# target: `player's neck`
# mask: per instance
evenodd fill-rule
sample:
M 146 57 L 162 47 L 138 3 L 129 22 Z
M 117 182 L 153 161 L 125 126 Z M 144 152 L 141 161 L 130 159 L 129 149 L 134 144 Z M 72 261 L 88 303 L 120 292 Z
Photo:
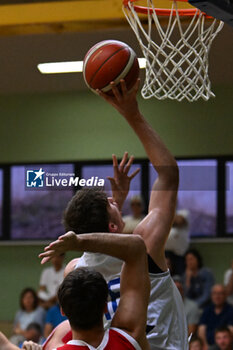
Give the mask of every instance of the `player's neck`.
M 72 330 L 73 340 L 80 340 L 84 341 L 90 345 L 91 345 L 96 348 L 99 346 L 103 339 L 105 331 L 104 330 L 103 325 L 99 325 L 89 330 Z

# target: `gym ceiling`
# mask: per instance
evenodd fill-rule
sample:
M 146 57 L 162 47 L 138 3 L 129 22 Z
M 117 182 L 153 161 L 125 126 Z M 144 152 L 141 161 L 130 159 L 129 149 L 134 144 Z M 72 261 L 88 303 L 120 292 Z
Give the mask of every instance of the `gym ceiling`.
M 81 74 L 75 73 L 44 76 L 40 74 L 36 68 L 38 63 L 49 62 L 82 60 L 87 50 L 96 42 L 106 39 L 115 39 L 125 41 L 134 48 L 137 54 L 142 56 L 136 40 L 123 14 L 121 0 L 76 0 L 72 1 L 36 0 L 0 0 L 0 94 L 6 94 L 80 90 L 85 89 Z M 213 84 L 233 84 L 233 29 L 225 25 L 224 29 L 216 39 L 211 50 L 210 65 L 210 72 Z M 169 7 L 170 0 L 156 0 L 157 7 Z

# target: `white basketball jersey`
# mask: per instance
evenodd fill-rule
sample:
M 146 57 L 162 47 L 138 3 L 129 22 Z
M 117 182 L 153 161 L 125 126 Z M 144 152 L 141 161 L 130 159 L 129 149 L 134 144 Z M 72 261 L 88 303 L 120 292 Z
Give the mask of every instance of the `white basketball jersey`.
M 188 335 L 186 319 L 182 298 L 170 275 L 169 271 L 158 274 L 149 274 L 151 283 L 151 288 L 150 299 L 148 308 L 147 323 L 147 338 L 150 344 L 151 350 L 188 350 Z M 119 303 L 120 295 L 120 274 L 123 262 L 121 260 L 105 255 L 97 253 L 85 253 L 78 261 L 76 268 L 81 267 L 88 267 L 93 268 L 104 276 L 108 284 L 109 291 L 108 312 L 105 316 L 105 327 L 109 327 L 114 314 Z

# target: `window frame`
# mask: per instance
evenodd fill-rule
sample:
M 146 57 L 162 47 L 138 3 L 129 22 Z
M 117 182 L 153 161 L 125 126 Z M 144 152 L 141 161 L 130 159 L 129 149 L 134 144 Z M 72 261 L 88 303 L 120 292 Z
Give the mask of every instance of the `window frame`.
M 3 195 L 2 206 L 2 235 L 0 238 L 0 242 L 5 241 L 18 242 L 29 241 L 29 239 L 11 239 L 10 235 L 11 231 L 11 167 L 16 166 L 27 166 L 41 164 L 47 165 L 64 164 L 70 164 L 74 166 L 75 177 L 76 176 L 82 177 L 82 166 L 112 165 L 112 159 L 99 159 L 97 160 L 84 160 L 76 161 L 78 160 L 62 161 L 42 161 L 8 163 L 0 164 L 0 167 L 3 171 L 3 187 L 2 191 Z M 210 241 L 224 239 L 233 239 L 233 232 L 226 232 L 226 221 L 227 217 L 226 212 L 226 163 L 233 161 L 233 155 L 225 156 L 209 156 L 207 155 L 203 156 L 177 156 L 176 161 L 195 160 L 217 160 L 217 197 L 216 236 L 212 237 L 202 235 L 193 237 L 192 241 L 201 240 L 208 240 Z M 148 159 L 144 158 L 135 158 L 134 163 L 140 164 L 142 170 L 140 174 L 141 194 L 147 208 L 149 201 L 149 165 L 150 163 Z M 39 242 L 41 239 L 30 239 L 30 241 Z M 73 188 L 74 194 L 77 189 Z

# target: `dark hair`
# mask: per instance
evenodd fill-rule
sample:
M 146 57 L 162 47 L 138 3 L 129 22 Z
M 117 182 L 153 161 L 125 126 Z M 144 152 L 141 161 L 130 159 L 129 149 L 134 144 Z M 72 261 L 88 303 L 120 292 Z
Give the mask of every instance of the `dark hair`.
M 26 329 L 28 331 L 33 329 L 35 330 L 40 334 L 42 334 L 41 326 L 37 323 L 35 322 L 33 322 L 29 324 Z
M 107 197 L 105 192 L 99 189 L 95 188 L 88 189 L 84 189 L 77 191 L 68 204 L 66 209 L 64 213 L 63 222 L 66 231 L 73 231 L 77 234 L 85 233 L 98 232 L 108 232 L 109 215 L 107 210 L 108 202 Z
M 215 335 L 218 333 L 222 332 L 226 332 L 230 334 L 231 336 L 231 332 L 229 328 L 225 325 L 222 326 L 215 329 Z
M 203 342 L 201 338 L 200 339 L 197 335 L 193 335 L 195 336 L 192 336 L 190 342 L 189 341 L 190 344 L 196 341 L 198 341 L 199 342 L 201 346 L 203 346 Z
M 59 288 L 58 293 L 58 297 L 59 303 L 70 323 L 73 329 L 90 329 L 102 323 L 104 308 L 107 302 L 108 288 L 106 281 L 100 273 L 92 269 L 86 268 L 77 268 L 77 269 L 69 273 L 65 278 Z
M 190 254 L 191 254 L 197 259 L 198 263 L 198 267 L 199 269 L 203 267 L 203 261 L 201 256 L 199 252 L 195 249 L 189 249 L 185 254 L 185 259 L 189 253 Z
M 29 287 L 27 288 L 26 288 L 21 292 L 20 299 L 20 306 L 22 310 L 25 310 L 25 308 L 23 304 L 23 299 L 24 297 L 27 293 L 31 293 L 33 295 L 34 301 L 33 306 L 33 310 L 35 310 L 37 308 L 39 301 L 36 293 L 34 289 Z

